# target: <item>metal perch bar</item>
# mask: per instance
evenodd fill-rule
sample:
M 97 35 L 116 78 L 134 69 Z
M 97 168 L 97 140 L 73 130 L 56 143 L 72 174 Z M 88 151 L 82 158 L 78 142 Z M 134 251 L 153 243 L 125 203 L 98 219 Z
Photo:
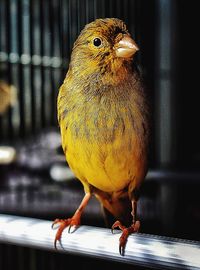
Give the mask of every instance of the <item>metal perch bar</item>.
M 56 231 L 51 229 L 52 222 L 43 220 L 7 215 L 0 215 L 0 242 L 7 243 L 29 247 L 67 253 L 70 254 L 78 254 L 109 260 L 117 261 L 128 264 L 144 266 L 148 268 L 167 269 L 200 269 L 200 242 L 196 242 L 171 238 L 142 234 L 131 235 L 128 240 L 126 247 L 125 256 L 119 256 L 119 233 L 112 234 L 109 229 L 85 226 L 81 226 L 73 233 L 68 233 L 68 230 L 65 230 L 62 237 L 61 245 L 58 244 L 58 250 L 56 251 L 53 244 Z

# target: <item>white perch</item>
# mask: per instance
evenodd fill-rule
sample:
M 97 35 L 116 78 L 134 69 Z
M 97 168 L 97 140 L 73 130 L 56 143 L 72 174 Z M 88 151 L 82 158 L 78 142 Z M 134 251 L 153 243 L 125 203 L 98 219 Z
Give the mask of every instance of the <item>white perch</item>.
M 196 242 L 171 238 L 142 234 L 131 235 L 128 240 L 124 257 L 119 254 L 119 237 L 120 235 L 118 231 L 113 235 L 109 229 L 92 227 L 82 225 L 74 233 L 68 233 L 67 228 L 63 233 L 61 241 L 62 247 L 58 242 L 58 250 L 56 251 L 53 244 L 56 231 L 51 229 L 52 222 L 43 220 L 0 214 L 0 242 L 41 249 L 50 250 L 57 252 L 62 252 L 70 254 L 80 254 L 93 257 L 100 258 L 107 260 L 119 261 L 126 264 L 138 265 L 162 269 L 200 269 L 200 242 Z

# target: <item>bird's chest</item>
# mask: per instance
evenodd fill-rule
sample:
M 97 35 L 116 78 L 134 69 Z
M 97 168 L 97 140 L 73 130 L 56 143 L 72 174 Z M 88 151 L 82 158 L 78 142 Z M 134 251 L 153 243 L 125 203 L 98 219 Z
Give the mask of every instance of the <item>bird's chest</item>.
M 74 111 L 68 117 L 68 129 L 62 131 L 63 145 L 66 145 L 66 158 L 71 168 L 79 179 L 86 180 L 92 185 L 100 189 L 108 192 L 123 189 L 135 175 L 140 161 L 141 152 L 142 150 L 140 140 L 141 119 L 138 119 L 136 114 L 132 108 L 118 105 L 116 104 L 105 104 L 108 106 L 85 106 Z
M 78 142 L 82 143 L 81 149 L 87 145 L 89 151 L 93 152 L 98 149 L 103 153 L 103 147 L 110 151 L 117 149 L 130 149 L 134 140 L 141 136 L 142 130 L 142 123 L 138 113 L 133 107 L 129 106 L 123 106 L 114 102 L 112 103 L 100 103 L 96 104 L 87 104 L 74 110 L 68 116 L 68 122 L 67 131 L 63 131 L 70 139 L 70 143 L 76 148 L 77 141 Z M 67 139 L 66 142 L 68 144 Z

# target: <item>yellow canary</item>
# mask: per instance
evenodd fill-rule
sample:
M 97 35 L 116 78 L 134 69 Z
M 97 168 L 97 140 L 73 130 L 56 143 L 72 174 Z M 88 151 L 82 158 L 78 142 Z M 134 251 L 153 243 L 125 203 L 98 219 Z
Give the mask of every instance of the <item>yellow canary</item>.
M 6 82 L 2 81 L 0 81 L 0 115 L 3 115 L 7 110 L 9 106 L 14 106 L 16 102 L 17 96 L 17 92 L 16 88 L 12 85 L 8 85 Z
M 53 224 L 60 224 L 55 239 L 55 245 L 60 240 L 63 229 L 68 226 L 79 225 L 82 212 L 93 193 L 104 207 L 117 219 L 112 228 L 119 227 L 123 230 L 120 239 L 120 253 L 123 254 L 127 238 L 129 234 L 139 230 L 139 222 L 136 217 L 136 212 L 139 189 L 147 171 L 147 153 L 149 133 L 148 117 L 149 113 L 147 102 L 140 76 L 134 63 L 133 56 L 139 48 L 130 35 L 123 21 L 115 18 L 107 18 L 105 19 L 98 19 L 86 25 L 75 42 L 72 52 L 68 72 L 59 92 L 58 99 L 58 119 L 60 126 L 63 149 L 68 163 L 73 172 L 83 185 L 85 192 L 85 196 L 73 217 L 64 220 L 56 219 Z M 132 224 L 129 218 L 132 214 Z

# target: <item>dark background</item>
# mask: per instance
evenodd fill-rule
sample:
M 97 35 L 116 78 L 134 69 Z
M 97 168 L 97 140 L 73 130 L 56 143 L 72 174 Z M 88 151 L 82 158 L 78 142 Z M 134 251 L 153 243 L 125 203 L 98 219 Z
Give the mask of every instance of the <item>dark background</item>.
M 67 166 L 60 145 L 60 137 L 56 114 L 56 102 L 58 91 L 66 73 L 72 46 L 77 36 L 86 23 L 101 17 L 117 17 L 125 21 L 130 32 L 140 47 L 136 60 L 144 77 L 152 108 L 152 138 L 150 156 L 150 169 L 143 187 L 139 207 L 139 213 L 142 224 L 142 232 L 200 240 L 200 201 L 199 197 L 200 183 L 200 140 L 199 117 L 200 113 L 199 98 L 199 64 L 198 60 L 199 52 L 198 1 L 152 0 L 147 1 L 143 0 L 44 0 L 0 0 L 0 81 L 5 81 L 10 85 L 14 85 L 17 90 L 17 100 L 14 106 L 8 108 L 6 112 L 0 115 L 0 146 L 12 146 L 16 151 L 16 158 L 11 164 L 0 164 L 0 212 L 51 219 L 72 215 L 82 198 L 83 192 L 82 188 L 78 181 L 73 180 L 66 170 Z M 105 226 L 99 205 L 94 198 L 90 203 L 83 217 L 82 223 L 97 226 Z

